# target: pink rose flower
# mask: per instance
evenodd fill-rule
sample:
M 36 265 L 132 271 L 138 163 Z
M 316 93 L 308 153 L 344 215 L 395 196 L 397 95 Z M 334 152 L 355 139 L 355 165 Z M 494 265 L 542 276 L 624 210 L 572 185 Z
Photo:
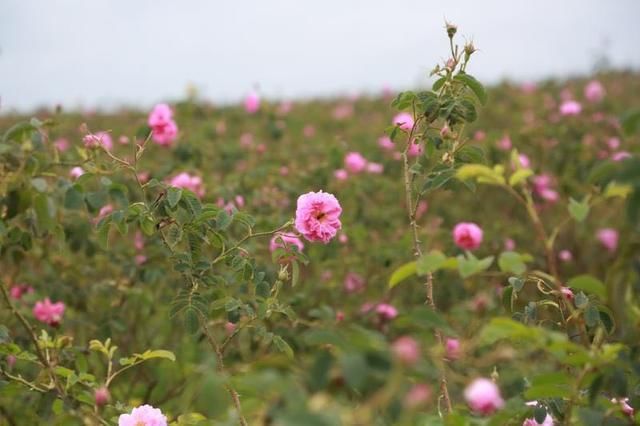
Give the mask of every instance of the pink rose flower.
M 459 340 L 454 338 L 447 338 L 445 342 L 445 351 L 447 359 L 451 360 L 455 360 L 459 358 L 461 354 L 461 347 Z
M 303 134 L 305 138 L 311 138 L 315 136 L 316 132 L 315 127 L 312 125 L 305 125 L 303 129 Z
M 345 277 L 343 285 L 346 292 L 349 293 L 356 293 L 360 292 L 364 290 L 366 284 L 365 280 L 362 276 L 358 274 L 353 272 L 349 272 Z
M 565 249 L 566 250 L 561 250 L 558 255 L 559 259 L 564 262 L 569 262 L 571 261 L 573 257 L 571 252 L 570 251 Z
M 476 250 L 480 245 L 483 238 L 483 231 L 478 225 L 472 222 L 461 222 L 456 225 L 453 230 L 453 238 L 456 245 L 461 248 L 467 250 Z
M 402 130 L 409 131 L 413 128 L 414 122 L 413 116 L 409 113 L 405 112 L 401 112 L 394 117 L 392 123 L 397 126 Z
M 516 245 L 515 241 L 511 238 L 506 238 L 504 241 L 504 246 L 505 250 L 509 251 L 513 251 L 516 247 Z
M 615 252 L 618 246 L 619 236 L 618 231 L 612 228 L 605 228 L 598 230 L 596 235 L 599 242 L 611 253 Z
M 421 155 L 423 153 L 423 149 L 422 144 L 414 140 L 410 144 L 407 152 L 408 156 L 412 157 L 416 157 Z
M 367 164 L 367 160 L 358 152 L 350 152 L 346 154 L 344 159 L 344 163 L 346 170 L 352 173 L 359 173 L 365 170 Z
M 51 326 L 55 326 L 59 325 L 65 310 L 65 304 L 61 302 L 52 303 L 49 298 L 46 298 L 42 301 L 37 301 L 33 309 L 33 314 L 36 319 Z
M 77 166 L 71 169 L 69 173 L 70 177 L 75 180 L 76 179 L 83 175 L 85 173 L 83 169 L 81 167 Z
M 311 192 L 301 195 L 297 201 L 297 205 L 295 223 L 295 227 L 308 241 L 327 243 L 336 236 L 337 232 L 341 227 L 340 217 L 342 209 L 336 197 L 332 194 L 320 191 L 318 192 Z
M 607 139 L 607 145 L 610 149 L 614 150 L 619 148 L 621 143 L 619 138 L 615 137 L 614 137 Z
M 120 144 L 125 145 L 130 143 L 130 138 L 125 135 L 121 135 L 118 140 Z
M 573 292 L 570 288 L 563 286 L 560 289 L 560 291 L 562 295 L 565 299 L 570 301 L 574 299 L 574 297 L 575 297 Z
M 501 396 L 499 389 L 493 381 L 485 378 L 477 378 L 464 389 L 464 398 L 472 410 L 478 414 L 489 415 L 504 406 L 504 401 Z
M 156 105 L 150 113 L 148 119 L 148 124 L 152 131 L 152 140 L 157 144 L 161 146 L 169 146 L 173 144 L 177 136 L 178 129 L 177 125 L 173 119 L 173 112 L 167 104 L 162 103 Z
M 95 136 L 99 138 L 100 142 L 100 143 L 106 150 L 111 151 L 113 147 L 113 142 L 111 136 L 108 132 L 102 131 L 95 133 Z
M 385 321 L 391 320 L 397 317 L 398 313 L 397 309 L 393 306 L 389 304 L 385 303 L 381 303 L 376 306 L 376 312 L 380 318 Z
M 403 363 L 408 365 L 412 365 L 419 361 L 420 357 L 420 348 L 418 342 L 413 338 L 409 336 L 402 336 L 395 340 L 391 346 L 392 353 L 397 359 Z
M 594 103 L 600 101 L 604 98 L 605 94 L 605 90 L 603 86 L 600 82 L 596 80 L 592 80 L 585 86 L 584 93 L 585 98 L 590 102 Z
M 377 174 L 382 174 L 384 170 L 384 166 L 382 164 L 371 162 L 370 162 L 366 165 L 366 169 L 368 173 Z
M 511 149 L 512 147 L 512 142 L 509 136 L 508 135 L 504 135 L 497 143 L 497 147 L 503 151 L 507 151 Z
M 167 426 L 167 418 L 162 414 L 161 410 L 146 404 L 141 406 L 140 406 L 133 409 L 130 414 L 123 414 L 119 416 L 118 422 L 118 426 Z
M 304 248 L 304 244 L 298 236 L 294 234 L 290 233 L 278 233 L 270 240 L 269 247 L 270 252 L 274 252 L 277 248 L 284 248 L 284 245 L 290 246 L 293 245 L 297 247 L 300 253 Z
M 250 114 L 256 113 L 259 109 L 261 103 L 259 95 L 255 91 L 251 91 L 246 97 L 244 101 L 244 107 L 246 112 Z
M 10 289 L 10 296 L 14 299 L 18 300 L 22 298 L 24 295 L 33 293 L 34 291 L 33 287 L 30 286 L 26 284 L 15 284 L 17 285 L 13 285 Z
M 563 102 L 560 106 L 559 112 L 563 116 L 575 116 L 580 114 L 582 110 L 582 106 L 579 102 L 572 100 L 568 100 Z
M 628 158 L 631 158 L 632 156 L 629 152 L 625 151 L 619 151 L 612 154 L 611 157 L 612 160 L 618 162 Z
M 337 180 L 342 181 L 344 181 L 348 179 L 348 172 L 344 169 L 338 169 L 334 171 L 334 176 Z
M 410 408 L 414 408 L 424 404 L 428 402 L 431 398 L 433 393 L 431 387 L 426 384 L 420 383 L 414 385 L 408 392 L 405 396 L 404 401 L 405 405 Z
M 392 141 L 388 136 L 383 136 L 378 139 L 378 144 L 382 149 L 387 150 L 392 150 L 395 148 L 395 144 Z
M 69 141 L 65 138 L 59 138 L 53 142 L 53 144 L 58 151 L 62 152 L 66 151 L 69 147 Z
M 190 190 L 198 196 L 203 197 L 205 192 L 203 186 L 202 179 L 198 176 L 193 176 L 185 172 L 183 172 L 173 177 L 169 181 L 169 185 L 179 188 Z
M 103 386 L 95 390 L 94 395 L 95 405 L 99 407 L 106 405 L 110 400 L 110 394 L 109 389 Z
M 620 399 L 612 398 L 611 401 L 613 403 L 619 403 L 620 405 L 621 411 L 625 414 L 631 417 L 635 416 L 634 415 L 634 408 L 632 407 L 628 404 L 629 398 L 624 398 Z

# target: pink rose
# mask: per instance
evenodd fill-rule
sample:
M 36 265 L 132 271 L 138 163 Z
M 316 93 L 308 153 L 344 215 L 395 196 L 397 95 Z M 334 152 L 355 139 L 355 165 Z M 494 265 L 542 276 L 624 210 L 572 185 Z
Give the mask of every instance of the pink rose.
M 596 235 L 598 240 L 608 251 L 612 253 L 616 251 L 618 245 L 619 235 L 616 229 L 610 228 L 604 228 L 599 230 L 598 230 Z
M 580 103 L 576 101 L 572 100 L 568 100 L 561 103 L 559 111 L 562 116 L 575 116 L 581 113 L 582 107 Z
M 352 173 L 359 173 L 365 170 L 367 164 L 367 160 L 358 152 L 350 152 L 346 154 L 344 159 L 344 163 L 346 170 Z
M 255 91 L 251 91 L 246 97 L 244 101 L 244 107 L 246 112 L 250 114 L 256 113 L 259 109 L 261 103 L 259 95 Z
M 397 359 L 403 363 L 408 365 L 412 365 L 419 361 L 420 357 L 420 348 L 418 342 L 413 338 L 409 336 L 402 336 L 395 340 L 391 346 L 392 352 Z
M 392 141 L 388 136 L 383 136 L 378 139 L 378 145 L 383 149 L 388 150 L 392 150 L 395 148 L 395 144 Z
M 297 201 L 297 205 L 295 223 L 295 227 L 308 241 L 327 243 L 336 236 L 337 232 L 341 227 L 340 217 L 342 209 L 336 197 L 332 194 L 320 191 L 318 192 L 311 192 L 301 195 Z
M 365 280 L 362 276 L 358 274 L 353 272 L 349 272 L 345 277 L 344 282 L 344 288 L 347 293 L 356 293 L 360 292 L 364 290 L 366 284 Z
M 279 248 L 284 248 L 285 244 L 288 246 L 293 245 L 297 247 L 300 253 L 304 248 L 304 244 L 298 236 L 294 234 L 290 233 L 278 233 L 271 238 L 269 245 L 269 250 L 272 252 Z
M 397 317 L 398 313 L 397 309 L 393 306 L 389 304 L 385 303 L 381 303 L 376 306 L 375 310 L 378 315 L 382 320 L 387 321 L 391 320 Z
M 453 230 L 453 238 L 456 245 L 461 248 L 467 250 L 476 250 L 480 245 L 483 238 L 483 231 L 478 225 L 472 222 L 461 222 L 456 225 Z
M 478 414 L 489 415 L 504 406 L 504 401 L 501 396 L 499 389 L 493 381 L 485 378 L 477 378 L 464 389 L 464 398 L 472 410 Z
M 164 146 L 169 146 L 173 144 L 177 136 L 178 129 L 177 125 L 173 119 L 173 112 L 167 104 L 162 103 L 156 105 L 150 113 L 148 119 L 148 124 L 152 131 L 152 140 L 159 145 Z
M 344 181 L 348 179 L 348 172 L 344 169 L 339 169 L 334 171 L 334 176 L 337 180 Z
M 33 310 L 33 314 L 36 319 L 51 326 L 55 326 L 59 325 L 65 310 L 65 304 L 61 302 L 52 303 L 49 298 L 45 298 L 43 301 L 39 301 L 35 303 Z
M 414 124 L 414 120 L 412 115 L 406 112 L 401 112 L 394 117 L 392 121 L 393 124 L 401 128 L 402 130 L 409 131 L 413 128 Z
M 410 408 L 414 408 L 424 404 L 428 402 L 431 398 L 433 393 L 431 387 L 426 384 L 420 383 L 414 385 L 408 392 L 405 396 L 404 401 L 405 405 Z
M 203 197 L 205 192 L 203 186 L 202 179 L 198 176 L 193 176 L 186 172 L 182 172 L 177 175 L 171 178 L 168 183 L 172 186 L 178 188 L 186 189 L 191 191 L 199 197 Z
M 69 173 L 70 177 L 75 180 L 76 179 L 83 175 L 85 173 L 83 169 L 81 167 L 77 166 L 71 169 Z
M 376 174 L 380 174 L 384 172 L 384 167 L 382 164 L 371 162 L 370 162 L 366 165 L 366 169 L 368 173 Z
M 585 86 L 584 93 L 585 98 L 590 102 L 594 102 L 593 103 L 601 101 L 605 95 L 605 90 L 603 86 L 600 82 L 596 80 L 592 80 Z
M 454 338 L 447 338 L 445 342 L 445 351 L 447 359 L 451 360 L 455 360 L 459 358 L 461 354 L 460 355 L 461 349 L 459 340 Z
M 133 409 L 130 414 L 123 414 L 119 416 L 118 422 L 118 426 L 167 426 L 167 418 L 160 412 L 162 411 L 147 404 L 140 406 Z

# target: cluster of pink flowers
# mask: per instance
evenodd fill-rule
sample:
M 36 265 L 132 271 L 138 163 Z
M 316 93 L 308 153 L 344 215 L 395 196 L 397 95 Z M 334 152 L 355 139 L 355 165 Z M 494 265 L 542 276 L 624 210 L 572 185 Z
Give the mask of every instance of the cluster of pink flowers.
M 279 248 L 284 248 L 285 245 L 290 246 L 296 246 L 300 253 L 304 248 L 304 244 L 300 238 L 296 235 L 292 233 L 286 233 L 282 232 L 278 233 L 271 238 L 269 245 L 269 250 L 272 252 Z
M 239 210 L 245 206 L 245 201 L 243 195 L 236 195 L 232 200 L 225 202 L 224 198 L 220 197 L 217 200 L 217 204 L 219 207 L 223 208 L 230 214 L 235 210 Z
M 533 189 L 536 195 L 542 199 L 546 201 L 551 203 L 555 202 L 559 199 L 559 195 L 557 191 L 553 188 L 553 182 L 551 176 L 547 174 L 541 174 L 533 177 Z
M 245 98 L 244 103 L 244 108 L 247 113 L 252 114 L 256 113 L 260 108 L 261 101 L 259 95 L 255 91 L 251 91 Z
M 378 163 L 370 162 L 359 152 L 350 152 L 345 155 L 344 161 L 345 169 L 339 169 L 334 172 L 334 176 L 339 180 L 346 180 L 350 174 L 358 174 L 366 171 L 366 172 L 374 174 L 381 174 L 384 170 L 383 165 Z
M 205 193 L 202 178 L 198 176 L 192 175 L 186 172 L 182 172 L 177 175 L 169 179 L 169 185 L 178 188 L 186 189 L 191 191 L 199 197 L 203 197 Z
M 455 226 L 452 233 L 455 244 L 462 249 L 467 250 L 475 250 L 481 245 L 483 238 L 483 231 L 478 225 L 472 222 L 461 222 Z
M 34 291 L 33 287 L 30 286 L 26 284 L 14 284 L 10 289 L 10 296 L 14 299 L 18 300 L 22 298 L 24 295 L 28 294 L 32 294 Z
M 156 105 L 150 113 L 148 119 L 148 124 L 152 131 L 152 140 L 159 145 L 164 146 L 171 146 L 177 137 L 178 129 L 177 125 L 173 118 L 173 112 L 167 104 L 162 103 Z
M 33 314 L 36 319 L 51 326 L 55 326 L 59 325 L 65 310 L 65 304 L 61 302 L 52 303 L 49 298 L 46 298 L 42 301 L 37 301 L 33 309 Z
M 118 422 L 118 426 L 167 426 L 167 418 L 162 414 L 161 410 L 146 404 L 141 406 L 140 406 L 133 409 L 130 414 L 123 414 L 119 416 Z
M 310 192 L 302 195 L 298 198 L 295 221 L 295 228 L 300 233 L 309 241 L 327 243 L 336 236 L 337 232 L 341 227 L 340 217 L 342 209 L 336 197 L 332 194 L 321 191 L 317 192 Z
M 504 401 L 501 396 L 498 386 L 491 380 L 484 378 L 477 378 L 464 389 L 464 398 L 472 410 L 478 414 L 489 415 L 493 413 L 504 406 Z

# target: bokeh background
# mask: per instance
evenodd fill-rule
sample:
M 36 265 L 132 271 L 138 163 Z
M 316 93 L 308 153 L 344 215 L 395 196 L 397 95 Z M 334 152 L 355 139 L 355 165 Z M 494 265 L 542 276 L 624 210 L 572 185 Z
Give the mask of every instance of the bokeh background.
M 519 81 L 587 74 L 597 67 L 640 68 L 639 31 L 640 2 L 633 0 L 607 1 L 590 0 L 515 2 L 470 0 L 439 2 L 418 0 L 320 1 L 279 0 L 267 1 L 197 1 L 63 0 L 52 2 L 32 0 L 1 0 L 0 5 L 0 113 L 58 104 L 73 107 L 108 109 L 124 105 L 146 108 L 155 102 L 183 98 L 188 84 L 198 89 L 200 96 L 217 103 L 234 103 L 254 88 L 267 98 L 299 98 L 375 92 L 387 85 L 395 90 L 422 85 L 432 64 L 447 57 L 443 26 L 446 19 L 460 26 L 461 34 L 474 41 L 481 52 L 474 59 L 474 74 L 486 84 L 506 78 Z

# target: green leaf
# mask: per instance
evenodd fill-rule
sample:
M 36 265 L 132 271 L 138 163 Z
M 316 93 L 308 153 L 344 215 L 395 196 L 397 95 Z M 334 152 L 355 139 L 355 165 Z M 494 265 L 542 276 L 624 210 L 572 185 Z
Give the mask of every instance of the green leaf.
M 197 310 L 191 307 L 186 308 L 183 315 L 185 328 L 189 334 L 196 334 L 200 328 L 200 324 L 198 315 Z
M 510 272 L 518 275 L 522 275 L 526 270 L 526 266 L 520 254 L 516 252 L 507 251 L 502 253 L 501 253 L 498 259 L 498 265 L 501 271 L 506 272 Z
M 457 257 L 458 263 L 458 271 L 463 278 L 466 278 L 477 273 L 482 272 L 486 270 L 490 267 L 494 260 L 494 256 L 490 256 L 482 259 L 481 260 L 476 258 L 471 254 L 469 252 L 467 257 L 461 255 Z
M 422 193 L 424 194 L 441 187 L 447 183 L 450 179 L 454 177 L 456 173 L 455 169 L 451 168 L 452 169 L 447 169 L 437 172 L 431 173 L 428 175 L 422 188 Z
M 567 286 L 578 290 L 582 290 L 588 293 L 594 294 L 602 299 L 606 299 L 606 286 L 598 279 L 590 275 L 583 274 L 572 278 L 567 282 Z
M 538 342 L 541 337 L 541 332 L 540 328 L 527 326 L 510 318 L 502 317 L 496 317 L 491 319 L 489 323 L 482 328 L 479 335 L 479 341 L 484 345 L 490 345 L 499 340 L 505 339 L 514 340 L 521 340 L 533 342 Z
M 72 185 L 74 186 L 69 187 L 65 193 L 64 207 L 68 209 L 81 209 L 84 205 L 84 194 L 77 185 Z
M 216 217 L 216 229 L 220 230 L 224 230 L 228 228 L 231 223 L 233 219 L 224 209 L 219 211 Z
M 53 216 L 52 211 L 54 208 L 53 204 L 49 198 L 45 194 L 39 193 L 34 198 L 34 208 L 36 215 L 38 227 L 39 231 L 48 231 L 52 229 L 55 224 L 53 220 Z
M 590 208 L 588 203 L 588 199 L 584 199 L 583 201 L 579 202 L 572 198 L 570 198 L 569 203 L 568 210 L 572 218 L 573 218 L 578 222 L 583 222 L 586 218 L 589 212 Z
M 640 109 L 635 109 L 624 114 L 621 118 L 621 122 L 622 128 L 626 136 L 631 136 L 635 133 L 640 131 Z
M 509 284 L 513 287 L 513 290 L 517 292 L 521 291 L 524 286 L 525 282 L 525 280 L 521 278 L 517 277 L 510 277 L 508 280 Z
M 290 360 L 294 358 L 294 352 L 290 345 L 281 337 L 277 335 L 274 335 L 273 338 L 272 343 L 276 348 L 279 352 L 284 352 Z
M 600 323 L 600 313 L 597 308 L 597 307 L 592 304 L 589 304 L 584 312 L 584 316 L 586 325 L 590 327 L 594 327 Z
M 167 190 L 167 199 L 168 203 L 172 209 L 176 207 L 180 200 L 182 196 L 182 189 L 174 187 L 169 187 Z
M 426 254 L 425 254 L 418 259 L 416 265 L 416 271 L 418 275 L 424 275 L 430 272 L 434 272 L 443 266 L 447 258 L 443 253 L 437 250 L 433 250 Z
M 533 175 L 533 171 L 530 169 L 520 169 L 515 172 L 509 177 L 509 185 L 513 187 L 514 187 L 526 181 L 527 178 Z
M 417 269 L 417 265 L 416 261 L 412 261 L 405 264 L 396 269 L 392 274 L 389 280 L 388 285 L 391 289 L 404 280 L 416 274 Z
M 532 386 L 524 392 L 527 399 L 558 398 L 562 398 L 572 396 L 571 384 L 575 379 L 568 374 L 563 372 L 553 372 L 539 375 L 531 379 Z
M 142 356 L 143 359 L 148 360 L 146 359 L 161 358 L 168 359 L 174 362 L 176 361 L 176 358 L 173 352 L 166 350 L 158 349 L 160 350 L 149 350 L 143 353 Z
M 464 73 L 460 73 L 454 77 L 454 79 L 463 82 L 474 94 L 478 99 L 482 105 L 485 105 L 487 101 L 487 94 L 485 89 L 483 85 L 471 75 Z
M 47 181 L 45 179 L 41 178 L 35 178 L 31 180 L 31 185 L 39 192 L 43 193 L 47 191 L 48 187 Z

